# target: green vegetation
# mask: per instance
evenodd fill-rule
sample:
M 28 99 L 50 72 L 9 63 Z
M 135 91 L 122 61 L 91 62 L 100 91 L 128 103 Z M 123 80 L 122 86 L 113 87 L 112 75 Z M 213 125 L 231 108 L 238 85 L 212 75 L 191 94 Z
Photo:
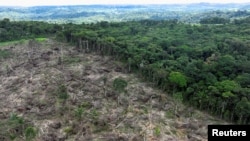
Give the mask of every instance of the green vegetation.
M 9 41 L 18 38 L 39 37 L 54 34 L 58 35 L 60 39 L 76 45 L 76 49 L 80 47 L 88 53 L 93 52 L 102 55 L 108 55 L 124 63 L 129 72 L 135 72 L 145 80 L 151 82 L 157 87 L 171 94 L 179 100 L 203 110 L 208 111 L 212 114 L 225 119 L 243 124 L 250 123 L 250 115 L 248 111 L 250 111 L 250 78 L 250 39 L 249 34 L 250 24 L 250 17 L 239 20 L 233 20 L 224 25 L 220 24 L 210 24 L 193 25 L 180 22 L 178 20 L 160 21 L 147 20 L 113 23 L 105 22 L 99 22 L 95 24 L 73 24 L 71 23 L 58 25 L 41 22 L 11 22 L 5 19 L 0 22 L 0 27 L 6 29 L 1 34 L 1 41 Z M 116 78 L 113 84 L 114 89 L 119 92 L 124 92 L 128 82 L 120 78 Z M 60 86 L 58 90 L 58 98 L 64 100 L 68 98 L 66 87 Z M 22 27 L 20 32 L 15 32 L 8 27 Z M 20 33 L 30 33 L 20 35 Z M 68 62 L 76 62 L 74 60 Z
M 160 136 L 161 135 L 161 131 L 160 127 L 155 127 L 154 129 L 154 133 L 156 136 Z
M 250 115 L 239 116 L 241 112 L 237 110 L 235 106 L 240 102 L 243 97 L 247 97 L 247 104 L 249 101 L 249 81 L 248 77 L 250 68 L 248 67 L 250 54 L 249 37 L 245 35 L 245 30 L 250 28 L 248 24 L 243 24 L 249 22 L 250 18 L 240 20 L 236 20 L 224 25 L 192 25 L 181 23 L 175 20 L 167 21 L 154 21 L 148 20 L 119 23 L 115 23 L 101 22 L 96 24 L 72 25 L 65 25 L 69 30 L 63 33 L 67 41 L 78 44 L 78 40 L 88 41 L 88 51 L 112 56 L 116 59 L 126 63 L 129 71 L 136 72 L 146 80 L 152 82 L 158 87 L 168 92 L 174 93 L 174 96 L 181 96 L 182 101 L 203 110 L 209 111 L 214 114 L 226 119 L 230 119 L 236 122 L 240 120 L 243 123 L 248 123 Z M 249 106 L 244 106 L 244 110 L 248 110 Z M 114 89 L 119 89 L 117 85 Z M 86 46 L 82 47 L 86 50 Z
M 169 75 L 169 79 L 170 83 L 173 83 L 174 87 L 177 85 L 179 87 L 186 87 L 187 85 L 187 81 L 185 76 L 179 72 L 171 72 Z M 173 88 L 174 91 L 176 89 L 174 88 Z
M 24 134 L 26 140 L 29 141 L 33 140 L 36 137 L 37 133 L 37 132 L 34 126 L 23 118 L 14 113 L 12 113 L 9 118 L 10 119 L 0 121 L 0 135 L 1 139 L 6 140 L 21 140 Z
M 26 141 L 30 141 L 36 137 L 37 133 L 37 132 L 34 127 L 29 126 L 29 128 L 28 126 L 25 130 L 25 135 Z
M 64 85 L 60 85 L 57 90 L 57 95 L 60 101 L 61 99 L 62 103 L 65 103 L 66 99 L 67 100 L 69 96 L 67 91 L 67 87 Z
M 6 41 L 0 42 L 0 47 L 3 46 L 11 46 L 19 44 L 22 44 L 30 40 L 29 39 L 27 36 L 27 39 L 23 39 L 17 40 L 19 39 L 14 39 L 14 41 L 10 41 L 12 40 L 9 41 L 9 40 Z M 47 40 L 49 38 L 35 38 L 35 40 L 39 42 L 43 42 Z
M 26 40 L 22 39 L 20 40 L 10 41 L 6 41 L 0 42 L 0 47 L 3 46 L 13 45 L 18 44 L 24 43 Z
M 116 91 L 120 92 L 124 92 L 127 85 L 127 82 L 122 78 L 116 78 L 113 82 L 113 86 Z
M 59 28 L 63 28 L 61 26 L 54 24 L 49 24 L 44 22 L 32 21 L 21 21 L 17 22 L 15 21 L 11 22 L 8 18 L 4 18 L 6 19 L 0 20 L 0 42 L 13 41 L 33 38 L 36 37 L 37 39 L 37 41 L 42 41 L 46 39 L 43 37 L 54 34 L 59 30 L 62 30 Z
M 75 111 L 75 115 L 78 120 L 81 120 L 84 112 L 84 108 L 82 107 L 78 107 Z
M 230 22 L 230 19 L 221 18 L 219 17 L 211 17 L 209 18 L 205 18 L 200 20 L 200 23 L 203 24 L 225 24 Z
M 35 40 L 39 42 L 43 42 L 47 40 L 47 38 L 35 38 Z

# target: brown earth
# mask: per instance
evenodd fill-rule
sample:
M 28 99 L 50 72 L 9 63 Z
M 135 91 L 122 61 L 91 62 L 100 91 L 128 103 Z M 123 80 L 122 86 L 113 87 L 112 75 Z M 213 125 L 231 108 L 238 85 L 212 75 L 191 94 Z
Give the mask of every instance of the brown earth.
M 17 131 L 13 125 L 8 124 L 11 114 L 15 113 L 20 117 L 24 119 L 25 124 L 32 125 L 37 132 L 34 140 L 39 141 L 87 141 L 91 140 L 96 141 L 189 141 L 200 141 L 207 140 L 207 124 L 224 123 L 206 114 L 185 106 L 174 100 L 165 93 L 152 87 L 149 83 L 141 82 L 139 78 L 133 74 L 124 73 L 122 64 L 113 60 L 109 57 L 103 57 L 93 54 L 80 53 L 72 46 L 49 39 L 41 43 L 30 40 L 29 42 L 1 47 L 2 50 L 8 50 L 13 55 L 9 58 L 0 60 L 0 140 L 9 140 L 8 134 L 12 133 L 17 135 L 16 140 L 25 140 L 24 131 Z M 119 93 L 112 88 L 113 79 L 120 77 L 127 81 L 128 85 L 125 92 Z M 59 96 L 61 86 L 65 86 L 68 97 L 64 98 Z M 18 127 L 23 130 L 26 128 Z

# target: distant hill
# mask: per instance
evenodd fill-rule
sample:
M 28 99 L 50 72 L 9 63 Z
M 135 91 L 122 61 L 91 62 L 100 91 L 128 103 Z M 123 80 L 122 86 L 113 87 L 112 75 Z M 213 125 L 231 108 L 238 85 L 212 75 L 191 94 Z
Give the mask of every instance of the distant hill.
M 188 4 L 182 5 L 178 4 L 150 5 L 86 5 L 64 6 L 45 6 L 23 7 L 0 7 L 0 17 L 4 18 L 8 18 L 15 21 L 24 20 L 31 20 L 52 22 L 63 23 L 71 22 L 76 23 L 86 23 L 102 21 L 119 21 L 140 20 L 147 19 L 162 20 L 177 19 L 182 22 L 195 23 L 199 22 L 204 16 L 206 17 L 211 15 L 226 18 L 234 18 L 245 17 L 250 15 L 250 3 L 238 4 L 233 3 L 225 4 L 196 3 L 192 4 Z

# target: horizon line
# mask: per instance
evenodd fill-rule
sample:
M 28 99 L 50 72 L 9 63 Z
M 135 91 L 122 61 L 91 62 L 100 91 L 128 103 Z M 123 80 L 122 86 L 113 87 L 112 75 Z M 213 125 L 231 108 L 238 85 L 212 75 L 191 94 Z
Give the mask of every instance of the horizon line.
M 48 6 L 86 6 L 103 5 L 107 6 L 110 5 L 183 5 L 200 4 L 216 4 L 220 5 L 233 4 L 250 4 L 250 2 L 195 2 L 191 3 L 145 3 L 147 4 L 139 3 L 112 3 L 104 4 L 106 3 L 101 3 L 85 4 L 60 4 L 62 5 L 58 4 L 59 5 L 55 4 L 50 4 L 46 5 L 48 4 L 34 5 L 26 5 L 28 6 L 22 5 L 0 5 L 0 7 L 31 7 Z

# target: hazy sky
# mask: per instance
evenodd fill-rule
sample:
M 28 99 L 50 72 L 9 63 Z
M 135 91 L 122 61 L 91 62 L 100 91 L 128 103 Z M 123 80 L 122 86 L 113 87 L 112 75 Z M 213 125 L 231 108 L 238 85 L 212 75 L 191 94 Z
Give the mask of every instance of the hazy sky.
M 82 4 L 80 5 L 91 4 L 157 4 L 176 3 L 196 3 L 201 2 L 220 3 L 239 3 L 250 2 L 250 0 L 1 0 L 0 2 L 0 6 L 29 6 L 48 5 L 77 5 Z

